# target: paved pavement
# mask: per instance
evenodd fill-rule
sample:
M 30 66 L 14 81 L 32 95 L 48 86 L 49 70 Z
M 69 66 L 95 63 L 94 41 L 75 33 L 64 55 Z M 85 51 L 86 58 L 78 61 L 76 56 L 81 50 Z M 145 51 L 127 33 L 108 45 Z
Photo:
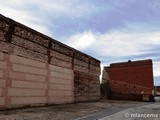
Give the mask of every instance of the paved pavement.
M 153 103 L 155 104 L 146 105 L 138 107 L 130 108 L 119 112 L 103 118 L 99 119 L 100 120 L 160 120 L 160 103 Z
M 107 116 L 113 115 L 119 112 L 127 109 L 130 108 L 141 106 L 150 104 L 152 103 L 139 102 L 141 103 L 130 106 L 122 106 L 120 107 L 114 106 L 109 109 L 107 108 L 106 110 L 96 113 L 82 117 L 75 119 L 76 120 L 98 120 L 101 119 L 100 120 L 102 119 L 101 118 L 105 118 Z M 107 119 L 103 119 L 102 120 L 106 120 Z M 110 120 L 114 120 L 116 119 L 112 119 Z M 119 120 L 121 120 L 120 118 Z
M 156 102 L 159 102 L 160 104 L 160 95 L 159 97 L 155 97 Z
M 73 120 L 77 118 L 91 114 L 93 115 L 88 116 L 88 119 L 94 120 L 95 118 L 99 119 L 103 117 L 105 117 L 129 108 L 141 105 L 143 104 L 144 105 L 144 102 L 131 101 L 117 100 L 102 100 L 100 101 L 94 102 L 78 103 L 61 105 L 57 105 L 40 107 L 26 108 L 18 109 L 14 109 L 10 110 L 0 111 L 0 120 Z M 145 103 L 145 104 L 149 104 L 147 103 Z M 97 114 L 92 114 L 95 113 Z
M 0 111 L 0 120 L 73 120 L 77 118 L 76 120 L 145 120 L 143 119 L 152 120 L 160 120 L 157 116 L 160 112 L 160 97 L 156 97 L 156 102 L 143 102 L 129 101 L 117 100 L 119 101 L 113 100 L 101 101 L 97 102 L 81 103 L 70 104 L 62 105 L 56 105 L 43 107 L 31 108 L 16 109 L 3 111 Z M 140 117 L 138 116 L 142 114 L 143 115 L 149 114 L 153 115 L 150 117 Z M 85 117 L 80 117 L 80 116 L 84 116 Z
M 111 109 L 104 110 L 104 111 L 93 114 L 79 118 L 75 119 L 78 120 L 160 120 L 160 97 L 156 97 L 155 99 L 156 101 L 155 103 L 151 102 L 141 103 L 134 106 L 126 107 L 127 106 L 123 107 L 123 105 L 121 108 L 113 107 L 109 108 Z

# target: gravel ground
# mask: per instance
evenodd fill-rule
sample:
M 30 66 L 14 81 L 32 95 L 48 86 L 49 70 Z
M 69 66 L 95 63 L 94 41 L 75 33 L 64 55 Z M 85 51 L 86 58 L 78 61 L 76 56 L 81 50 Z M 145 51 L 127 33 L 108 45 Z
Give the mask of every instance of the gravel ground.
M 86 103 L 80 103 L 61 105 L 57 105 L 44 107 L 28 108 L 18 109 L 12 110 L 0 111 L 0 120 L 71 120 L 84 116 L 98 112 L 103 111 L 108 109 L 108 110 L 112 107 L 116 108 L 114 109 L 121 107 L 127 108 L 132 107 L 139 105 L 144 104 L 143 102 L 123 101 L 110 100 L 108 101 L 90 102 Z

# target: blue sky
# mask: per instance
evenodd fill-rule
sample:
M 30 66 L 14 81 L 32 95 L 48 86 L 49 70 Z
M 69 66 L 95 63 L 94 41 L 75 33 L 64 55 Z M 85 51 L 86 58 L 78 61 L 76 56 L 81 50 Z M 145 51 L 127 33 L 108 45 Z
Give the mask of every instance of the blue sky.
M 160 11 L 160 0 L 37 0 L 5 0 L 1 0 L 0 9 L 0 13 L 15 20 L 28 26 L 53 38 L 68 45 L 73 47 L 86 53 L 102 61 L 102 67 L 111 63 L 115 62 L 128 61 L 129 59 L 134 60 L 151 59 L 153 60 L 154 80 L 154 85 L 160 85 Z

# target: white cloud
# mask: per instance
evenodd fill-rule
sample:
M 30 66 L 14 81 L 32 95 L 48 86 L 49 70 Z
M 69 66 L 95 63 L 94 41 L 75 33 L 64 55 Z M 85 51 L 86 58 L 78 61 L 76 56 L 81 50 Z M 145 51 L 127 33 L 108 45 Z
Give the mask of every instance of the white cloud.
M 75 34 L 66 38 L 63 37 L 67 44 L 76 48 L 80 50 L 88 50 L 92 51 L 94 57 L 97 55 L 101 57 L 109 57 L 120 58 L 129 56 L 138 55 L 155 52 L 155 46 L 160 46 L 160 31 L 155 31 L 151 32 L 145 30 L 152 27 L 149 27 L 137 24 L 133 24 L 127 23 L 127 28 L 120 29 L 103 34 L 97 33 L 92 32 L 87 30 L 81 33 Z M 52 19 L 53 24 L 54 20 L 63 16 L 71 18 L 69 19 L 81 18 L 85 18 L 92 15 L 96 13 L 98 7 L 86 1 L 76 0 L 68 0 L 66 3 L 66 0 L 25 0 L 27 1 L 21 0 L 2 0 L 0 6 L 0 13 L 30 27 L 47 35 L 52 36 L 55 34 L 46 27 L 51 23 L 47 23 L 47 19 L 53 18 Z M 159 73 L 160 69 L 155 66 L 158 65 L 159 67 L 159 63 L 154 63 L 154 76 L 160 76 Z M 159 6 L 159 0 L 155 0 L 155 7 Z M 142 28 L 145 31 L 141 32 Z M 52 25 L 54 29 L 54 24 Z M 139 32 L 134 32 L 137 31 Z
M 140 33 L 131 33 L 120 31 L 111 31 L 113 32 L 102 34 L 101 34 L 89 32 L 89 34 L 87 34 L 87 38 L 90 38 L 88 39 L 83 39 L 82 42 L 85 43 L 86 41 L 86 44 L 81 44 L 81 47 L 74 45 L 74 42 L 81 40 L 81 39 L 78 38 L 85 38 L 87 32 L 79 33 L 68 38 L 69 45 L 71 45 L 78 49 L 83 50 L 84 48 L 87 49 L 92 49 L 94 53 L 98 54 L 100 56 L 108 56 L 115 57 L 113 56 L 119 57 L 123 57 L 137 55 L 145 54 L 153 52 L 155 52 L 151 50 L 154 50 L 154 46 L 160 45 L 160 31 L 158 32 Z M 91 45 L 88 46 L 86 45 L 87 43 Z M 90 42 L 91 41 L 93 42 Z M 72 44 L 73 42 L 73 45 Z
M 54 33 L 50 31 L 47 27 L 48 24 L 48 27 L 51 23 L 47 23 L 47 20 L 50 19 L 52 20 L 52 27 L 54 28 L 54 20 L 57 20 L 57 18 L 66 17 L 72 19 L 84 17 L 84 18 L 92 14 L 94 14 L 97 9 L 93 4 L 87 2 L 83 2 L 79 0 L 70 0 L 66 2 L 66 0 L 37 0 L 39 1 L 33 0 L 25 0 L 27 1 L 21 0 L 3 0 L 5 1 L 1 1 L 0 8 L 0 13 L 4 15 L 30 27 L 34 29 L 47 35 L 52 37 Z
M 7 0 L 2 2 L 1 1 L 0 8 L 1 14 L 5 15 L 5 16 L 15 20 L 16 21 L 17 21 L 38 31 L 44 34 L 46 34 L 50 36 L 51 36 L 51 34 L 47 28 L 43 23 L 43 20 L 42 20 L 37 17 L 30 11 L 28 11 L 21 7 L 24 7 L 22 1 L 20 0 Z
M 84 32 L 73 35 L 68 38 L 65 39 L 67 39 L 66 43 L 76 48 L 77 49 L 84 51 L 92 51 L 92 56 L 97 56 L 101 57 L 106 64 L 111 64 L 107 62 L 111 62 L 111 61 L 106 62 L 108 58 L 115 58 L 115 60 L 119 60 L 123 61 L 124 59 L 121 58 L 125 57 L 125 59 L 128 57 L 136 55 L 139 56 L 146 54 L 157 53 L 160 52 L 160 49 L 157 49 L 157 46 L 160 46 L 160 31 L 146 32 L 139 33 L 135 32 L 128 32 L 126 27 L 126 30 L 118 30 L 107 33 L 102 34 L 89 31 Z M 160 76 L 160 62 L 154 62 L 154 76 Z M 156 58 L 158 57 L 153 55 L 154 56 L 143 56 L 138 58 L 145 59 L 150 59 L 154 58 L 158 59 Z M 137 60 L 136 58 L 133 60 Z M 106 60 L 103 59 L 105 58 Z
M 36 1 L 30 0 L 25 1 L 23 0 L 4 0 L 6 1 L 1 1 L 0 7 L 1 13 L 6 15 L 11 13 L 12 15 L 12 17 L 14 17 L 14 13 L 11 11 L 14 10 L 18 13 L 20 13 L 26 11 L 30 14 L 30 16 L 35 17 L 31 15 L 46 15 L 53 16 L 56 18 L 58 16 L 62 16 L 60 15 L 71 17 L 74 19 L 76 17 L 86 17 L 86 15 L 94 14 L 94 13 L 97 9 L 97 7 L 91 3 L 87 2 L 88 1 L 83 1 L 83 2 L 79 0 L 70 0 L 66 2 L 66 0 L 40 0 Z M 16 14 L 17 17 L 20 17 L 21 15 L 25 16 L 23 14 L 19 14 L 19 15 Z M 8 11 L 3 11 L 4 7 L 6 9 L 8 9 Z
M 54 0 L 54 2 L 51 0 L 40 0 L 42 1 L 40 5 L 41 6 L 46 10 L 46 12 L 53 14 L 55 14 L 56 17 L 56 14 L 61 15 L 67 16 L 72 18 L 75 19 L 75 17 L 79 17 L 77 18 L 83 17 L 87 15 L 93 14 L 97 9 L 96 6 L 93 5 L 93 4 L 83 1 L 83 2 L 79 0 L 69 0 L 67 3 L 66 0 Z M 51 4 L 48 4 L 49 3 Z
M 89 31 L 85 32 L 81 34 L 78 34 L 74 35 L 69 38 L 68 39 L 66 43 L 67 44 L 70 46 L 71 46 L 79 50 L 85 50 L 86 49 L 96 42 L 96 39 L 93 33 Z
M 98 51 L 100 55 L 104 56 L 108 55 L 109 56 L 125 57 L 126 56 L 138 55 L 147 53 L 151 50 L 154 45 L 160 45 L 160 38 L 159 36 L 160 32 L 146 33 L 127 33 L 119 31 L 113 31 L 113 32 L 98 36 L 97 40 L 98 39 L 99 40 L 98 44 L 95 45 L 96 48 L 100 48 L 101 49 L 97 49 L 97 53 Z
M 153 62 L 153 69 L 154 71 L 153 70 L 154 76 L 159 77 L 160 77 L 160 61 L 158 62 Z

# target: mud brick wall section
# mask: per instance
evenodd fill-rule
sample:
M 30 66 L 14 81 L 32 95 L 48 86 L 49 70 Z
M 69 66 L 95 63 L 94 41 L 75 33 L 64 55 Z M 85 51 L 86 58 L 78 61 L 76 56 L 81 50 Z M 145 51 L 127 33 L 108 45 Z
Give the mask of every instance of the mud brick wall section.
M 34 30 L 12 20 L 1 15 L 0 16 L 0 109 L 3 109 L 17 107 L 32 105 L 57 104 L 70 103 L 82 101 L 88 101 L 99 100 L 100 95 L 99 86 L 100 65 L 100 61 L 79 51 L 72 48 L 40 33 Z
M 74 63 L 74 82 L 75 88 L 74 92 L 75 96 L 75 101 L 78 102 L 86 101 L 99 100 L 100 92 L 100 80 L 99 82 L 100 68 L 99 63 L 94 60 L 95 59 L 90 59 L 86 56 L 82 56 L 84 55 L 77 53 L 75 54 Z

